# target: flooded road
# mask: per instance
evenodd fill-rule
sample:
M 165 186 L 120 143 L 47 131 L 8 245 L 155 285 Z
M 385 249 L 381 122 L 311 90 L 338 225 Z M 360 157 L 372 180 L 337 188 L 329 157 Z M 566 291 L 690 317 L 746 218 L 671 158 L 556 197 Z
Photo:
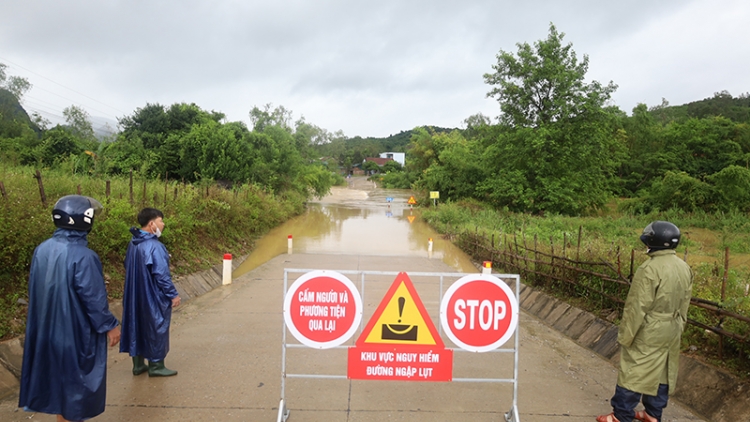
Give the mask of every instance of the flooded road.
M 461 272 L 478 272 L 469 257 L 451 243 L 442 239 L 439 234 L 420 219 L 418 208 L 412 209 L 408 203 L 411 192 L 407 190 L 378 188 L 364 177 L 349 178 L 348 187 L 334 187 L 329 195 L 319 200 L 311 201 L 305 213 L 273 229 L 256 243 L 255 249 L 233 273 L 233 277 L 239 277 L 280 254 L 288 253 L 287 244 L 289 234 L 293 239 L 293 253 L 311 253 L 390 256 L 418 256 L 441 260 Z M 429 250 L 430 238 L 433 243 L 431 254 Z

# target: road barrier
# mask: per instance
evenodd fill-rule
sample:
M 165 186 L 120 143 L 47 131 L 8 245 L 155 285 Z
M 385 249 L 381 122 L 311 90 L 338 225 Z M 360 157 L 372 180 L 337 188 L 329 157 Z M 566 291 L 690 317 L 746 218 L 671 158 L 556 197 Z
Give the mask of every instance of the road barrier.
M 286 397 L 286 381 L 293 378 L 314 379 L 340 379 L 467 382 L 476 383 L 512 383 L 512 405 L 504 415 L 507 422 L 519 422 L 517 404 L 519 348 L 518 327 L 520 276 L 516 274 L 472 274 L 460 273 L 298 269 L 284 268 L 284 319 L 282 331 L 281 394 L 277 422 L 287 421 L 290 414 Z M 511 353 L 513 357 L 513 378 L 453 377 L 453 353 L 466 351 L 477 352 Z M 307 347 L 321 350 L 348 349 L 347 374 L 291 373 L 287 371 L 287 350 Z M 440 325 L 435 327 L 409 277 L 438 278 Z M 395 280 L 366 324 L 362 318 L 367 279 L 395 275 Z M 446 347 L 442 338 L 443 331 L 459 347 Z M 359 289 L 345 276 L 354 274 L 359 280 Z M 360 333 L 356 343 L 345 345 L 358 329 Z M 299 277 L 289 287 L 289 274 L 304 274 Z M 446 278 L 457 280 L 446 290 L 443 286 Z M 300 343 L 287 343 L 288 331 Z M 501 348 L 512 336 L 513 348 Z

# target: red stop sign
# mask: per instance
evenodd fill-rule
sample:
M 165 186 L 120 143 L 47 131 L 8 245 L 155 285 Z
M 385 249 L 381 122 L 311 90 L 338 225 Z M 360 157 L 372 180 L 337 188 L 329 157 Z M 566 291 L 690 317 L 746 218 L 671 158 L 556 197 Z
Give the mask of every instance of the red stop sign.
M 307 346 L 317 348 L 328 348 L 338 346 L 350 338 L 356 331 L 361 320 L 362 312 L 362 304 L 360 296 L 354 284 L 347 278 L 338 272 L 330 271 L 313 271 L 305 274 L 297 279 L 288 290 L 284 299 L 284 316 L 286 324 L 289 330 L 296 339 Z
M 458 346 L 463 349 L 476 352 L 484 352 L 495 349 L 501 346 L 515 333 L 518 322 L 518 301 L 512 290 L 506 283 L 494 276 L 485 274 L 478 274 L 463 277 L 450 286 L 441 302 L 440 311 L 441 325 L 450 339 Z

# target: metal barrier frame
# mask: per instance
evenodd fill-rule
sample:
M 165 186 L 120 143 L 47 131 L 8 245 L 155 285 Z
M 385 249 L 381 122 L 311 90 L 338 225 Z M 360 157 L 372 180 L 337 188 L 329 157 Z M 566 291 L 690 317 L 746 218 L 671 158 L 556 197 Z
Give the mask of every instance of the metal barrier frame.
M 512 408 L 504 414 L 506 422 L 520 422 L 517 408 L 519 347 L 519 336 L 520 320 L 514 331 L 514 348 L 501 348 L 492 350 L 486 353 L 514 353 L 514 361 L 513 378 L 509 379 L 495 378 L 453 378 L 451 382 L 477 382 L 500 383 L 513 383 L 513 389 Z M 286 407 L 285 390 L 286 378 L 347 379 L 347 375 L 309 374 L 295 374 L 286 372 L 286 350 L 294 348 L 310 348 L 302 344 L 287 344 L 287 328 L 285 318 L 282 317 L 282 352 L 281 375 L 281 397 L 278 411 L 277 422 L 286 421 L 290 415 L 290 410 Z M 401 271 L 334 270 L 330 270 L 346 275 L 360 275 L 360 294 L 363 304 L 365 297 L 365 275 L 390 276 L 397 276 Z M 426 272 L 405 272 L 411 277 L 440 277 L 438 305 L 442 302 L 444 277 L 459 278 L 478 273 Z M 511 279 L 515 280 L 515 294 L 520 313 L 520 274 L 490 274 L 502 280 Z M 314 271 L 320 271 L 320 269 L 306 269 L 284 268 L 283 299 L 285 299 L 288 291 L 288 273 L 306 273 Z M 445 347 L 456 352 L 469 352 L 463 349 Z M 361 333 L 365 323 L 364 318 L 360 321 L 359 333 Z M 351 346 L 341 346 L 331 347 L 330 349 L 347 349 Z M 438 322 L 437 327 L 442 338 L 442 325 Z

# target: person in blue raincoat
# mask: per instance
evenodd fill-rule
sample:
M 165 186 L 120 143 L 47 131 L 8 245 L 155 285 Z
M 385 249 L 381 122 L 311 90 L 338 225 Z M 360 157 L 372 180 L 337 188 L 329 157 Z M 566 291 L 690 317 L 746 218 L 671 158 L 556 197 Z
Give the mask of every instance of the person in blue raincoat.
M 103 207 L 95 199 L 77 195 L 69 195 L 59 199 L 53 209 L 53 221 L 57 228 L 51 237 L 36 248 L 32 260 L 29 279 L 29 302 L 22 368 L 19 406 L 28 411 L 56 414 L 58 421 L 77 421 L 91 418 L 105 412 L 107 346 L 115 346 L 120 338 L 119 323 L 109 310 L 101 262 L 96 253 L 88 248 L 87 236 L 93 225 L 95 214 Z
M 129 353 L 133 361 L 133 375 L 139 375 L 147 371 L 150 376 L 175 376 L 178 372 L 166 368 L 164 361 L 169 349 L 169 331 L 171 320 L 172 308 L 180 305 L 180 298 L 173 284 L 169 267 L 169 255 L 166 248 L 158 239 L 164 229 L 163 213 L 156 208 L 145 208 L 136 216 L 141 229 L 134 227 L 130 229 L 133 236 L 128 246 L 125 261 L 126 276 L 123 297 L 123 322 L 120 352 Z M 144 360 L 148 360 L 147 367 Z

